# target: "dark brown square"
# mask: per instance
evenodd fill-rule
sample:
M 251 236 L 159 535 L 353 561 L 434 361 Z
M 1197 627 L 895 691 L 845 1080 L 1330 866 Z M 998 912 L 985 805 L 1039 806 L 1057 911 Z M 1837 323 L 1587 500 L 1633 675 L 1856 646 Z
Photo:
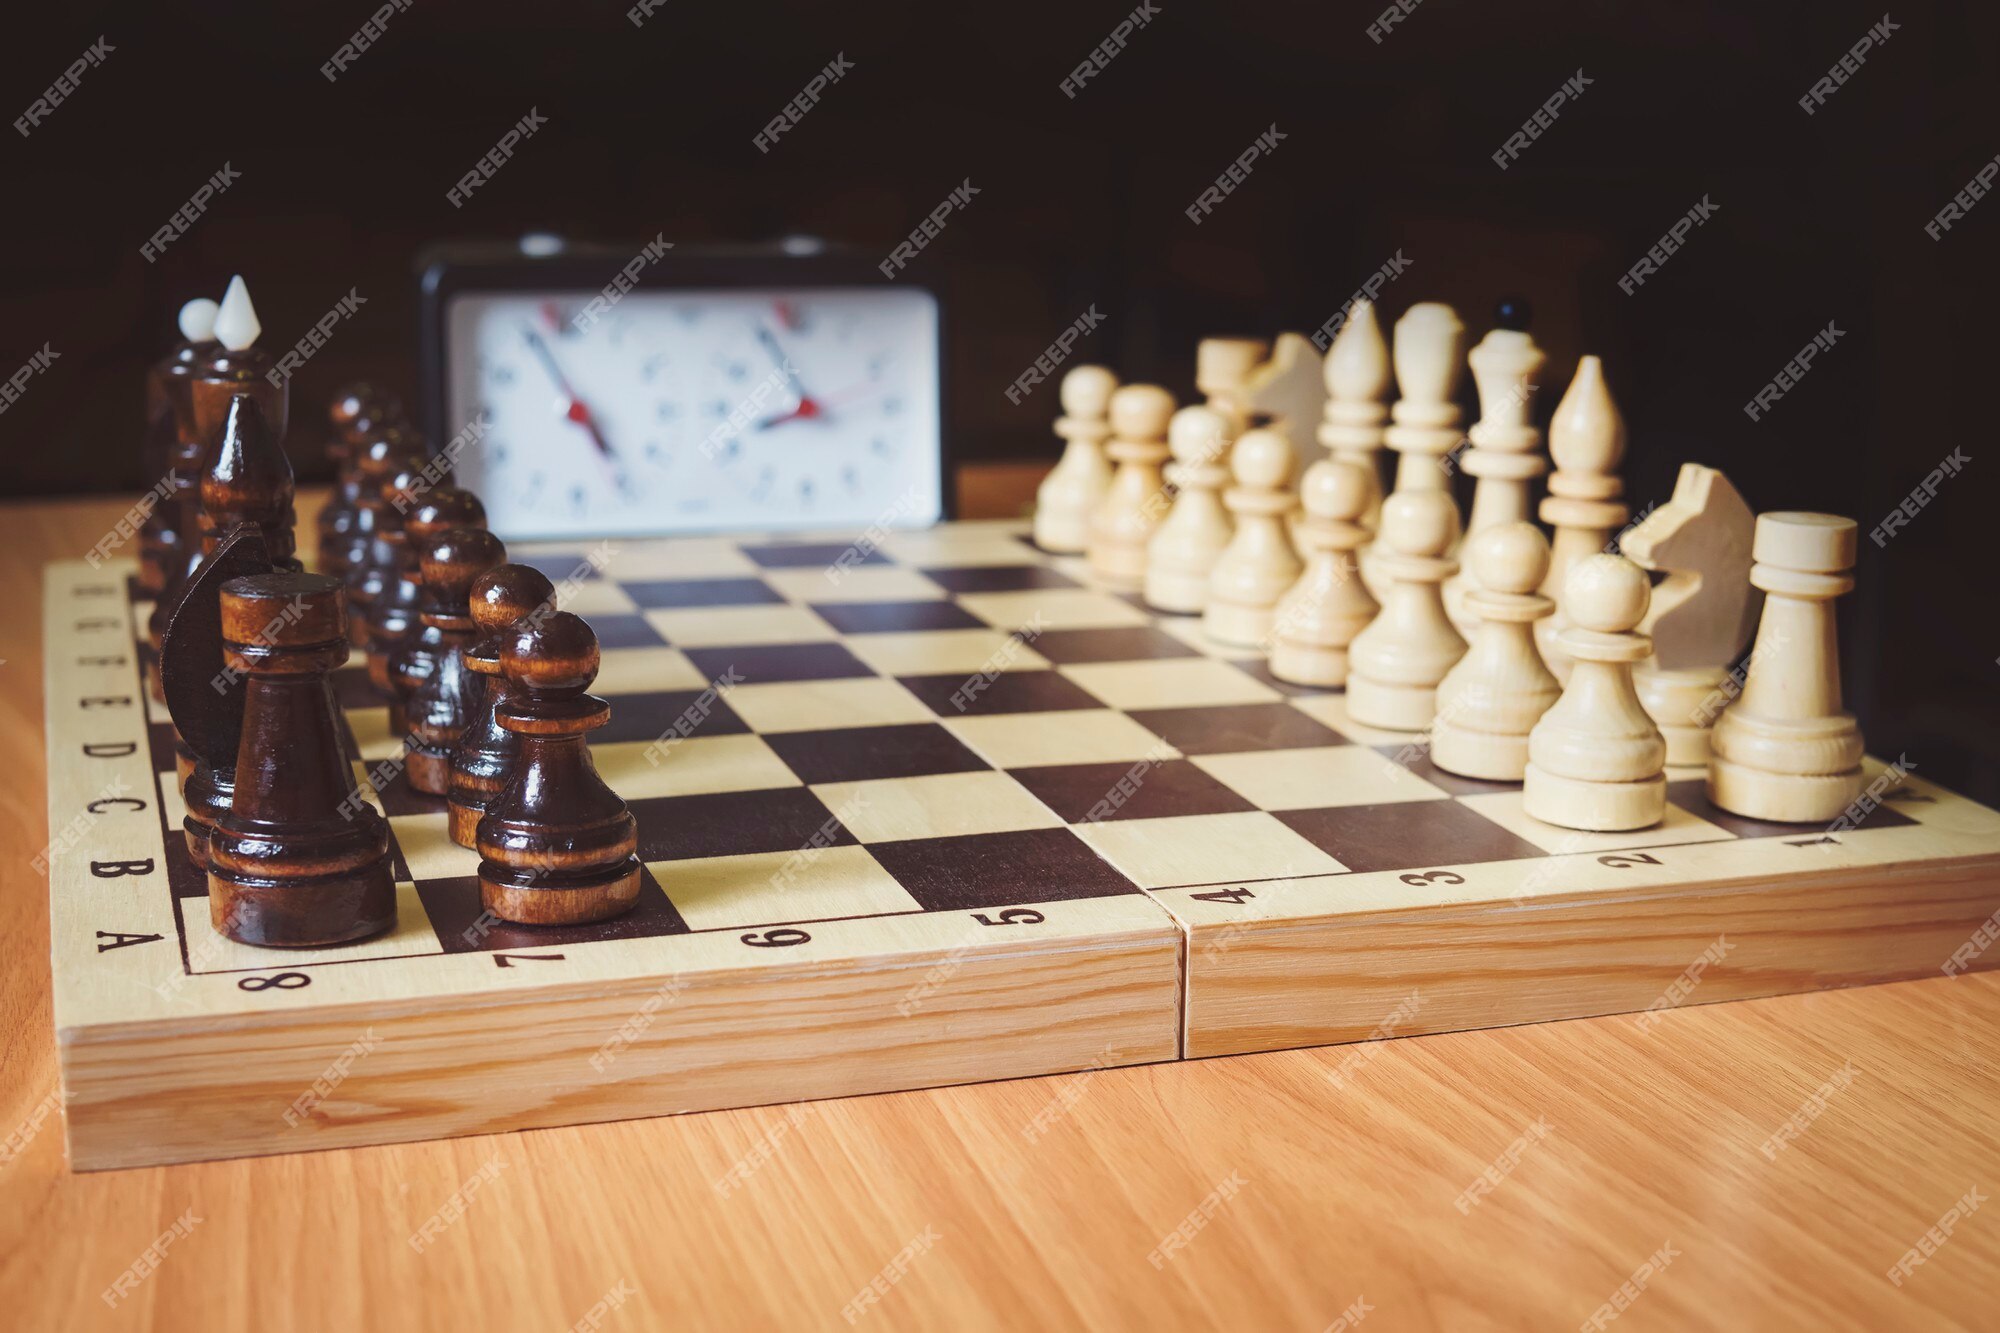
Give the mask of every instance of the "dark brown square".
M 1281 703 L 1230 706 L 1132 711 L 1132 719 L 1157 734 L 1185 754 L 1211 754 L 1335 746 L 1349 743 L 1341 734 L 1296 709 Z
M 600 579 L 602 570 L 581 551 L 553 551 L 514 556 L 515 562 L 537 569 L 559 586 L 567 580 L 586 581 Z
M 1015 779 L 1069 823 L 1243 812 L 1257 807 L 1186 759 L 1121 763 L 1046 766 L 1007 770 Z
M 1450 773 L 1437 767 L 1430 759 L 1429 736 L 1413 736 L 1411 740 L 1398 745 L 1378 745 L 1371 748 L 1423 780 L 1455 796 L 1488 794 L 1521 789 L 1519 782 L 1496 782 L 1470 778 Z
M 1052 670 L 1002 671 L 989 677 L 980 672 L 970 677 L 958 674 L 898 677 L 900 682 L 941 717 L 974 716 L 1103 708 L 1103 703 L 1066 677 Z
M 601 649 L 609 649 L 668 646 L 668 640 L 641 615 L 633 614 L 590 615 L 588 622 L 596 635 Z
M 341 709 L 375 707 L 384 706 L 385 700 L 370 682 L 365 665 L 351 665 L 335 669 L 329 677 L 334 698 Z M 352 657 L 359 657 L 358 651 Z
M 524 969 L 557 966 L 558 960 L 548 956 L 560 953 L 561 948 L 604 941 L 664 936 L 689 933 L 689 928 L 648 869 L 642 871 L 641 890 L 631 910 L 605 921 L 571 926 L 533 926 L 489 919 L 482 908 L 477 876 L 417 881 L 416 889 L 446 954 L 480 952 L 540 955 L 508 960 L 508 965 Z
M 783 543 L 740 547 L 743 553 L 762 568 L 787 569 L 821 567 L 850 567 L 856 565 L 886 565 L 894 563 L 878 549 L 864 549 L 856 543 Z
M 986 624 L 955 603 L 943 599 L 887 602 L 812 604 L 812 610 L 843 634 L 984 628 Z
M 1456 801 L 1434 800 L 1274 812 L 1277 818 L 1354 872 L 1405 870 L 1544 857 L 1544 851 Z
M 1817 837 L 1828 832 L 1832 820 L 1801 824 L 1760 820 L 1734 814 L 1714 805 L 1706 795 L 1706 780 L 1697 778 L 1668 783 L 1668 801 L 1674 805 L 1743 839 L 1791 836 L 1795 838 Z M 1877 806 L 1852 825 L 1853 830 L 1909 826 L 1916 821 L 1885 803 Z
M 1152 626 L 1142 626 L 1045 630 L 1027 640 L 1030 646 L 1048 660 L 1059 665 L 1194 657 L 1199 655 L 1196 649 Z
M 990 767 L 942 727 L 932 723 L 793 732 L 768 735 L 763 739 L 806 784 L 813 784 L 909 777 L 982 770 Z
M 1140 891 L 1067 829 L 1032 830 L 901 841 L 870 846 L 870 852 L 927 911 L 984 910 L 1039 903 L 1116 896 Z
M 1076 581 L 1040 564 L 930 569 L 921 570 L 924 576 L 954 594 L 1017 591 L 1044 588 L 1075 588 L 1080 586 Z
M 714 679 L 733 669 L 748 684 L 869 676 L 875 673 L 838 642 L 806 643 L 687 649 L 686 656 L 704 676 Z
M 680 737 L 737 734 L 750 730 L 721 697 L 708 691 L 679 690 L 610 696 L 611 714 L 609 724 L 586 735 L 591 744 L 658 740 L 671 734 Z
M 757 578 L 722 578 L 698 580 L 653 580 L 618 584 L 637 606 L 646 609 L 673 609 L 739 605 L 776 604 L 785 601 L 781 595 Z
M 857 840 L 813 793 L 801 787 L 643 799 L 629 803 L 638 825 L 640 858 L 648 861 L 673 860 L 797 850 L 810 846 L 854 845 Z

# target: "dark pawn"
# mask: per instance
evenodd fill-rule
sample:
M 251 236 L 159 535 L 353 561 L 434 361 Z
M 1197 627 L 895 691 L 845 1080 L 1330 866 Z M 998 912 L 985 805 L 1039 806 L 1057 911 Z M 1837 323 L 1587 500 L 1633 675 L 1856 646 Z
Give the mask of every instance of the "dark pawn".
M 217 341 L 194 344 L 186 358 L 176 356 L 174 370 L 162 381 L 175 423 L 166 476 L 167 496 L 159 507 L 180 538 L 175 558 L 165 566 L 162 585 L 148 622 L 149 641 L 157 653 L 181 589 L 199 561 L 199 488 L 209 444 L 196 413 L 193 398 L 193 384 L 214 375 L 217 361 L 231 355 Z M 153 679 L 155 698 L 160 697 L 158 676 Z
M 316 555 L 320 571 L 339 577 L 344 576 L 343 558 L 347 536 L 352 532 L 360 495 L 359 454 L 368 439 L 387 426 L 403 422 L 401 405 L 370 385 L 356 383 L 339 392 L 329 409 L 330 435 L 326 453 L 335 466 L 335 487 L 318 517 Z
M 418 497 L 405 514 L 403 532 L 398 542 L 399 565 L 396 582 L 387 588 L 370 609 L 367 634 L 367 664 L 370 682 L 392 701 L 392 723 L 400 735 L 401 725 L 395 702 L 401 699 L 390 677 L 394 654 L 419 630 L 422 595 L 421 553 L 438 537 L 452 528 L 486 528 L 484 507 L 472 493 L 453 486 L 433 486 L 422 490 L 423 478 L 414 474 L 400 474 L 388 483 L 392 506 L 400 498 Z
M 1496 326 L 1502 330 L 1525 332 L 1530 328 L 1532 320 L 1532 309 L 1526 299 L 1517 295 L 1502 298 L 1496 305 L 1494 320 Z
M 521 621 L 503 639 L 502 666 L 517 691 L 496 713 L 500 726 L 519 735 L 521 749 L 512 779 L 476 828 L 482 904 L 500 919 L 526 924 L 572 924 L 606 919 L 628 910 L 636 900 L 642 878 L 634 819 L 626 805 L 598 776 L 589 753 L 585 734 L 609 722 L 610 704 L 586 693 L 600 666 L 597 639 L 583 619 L 558 611 L 543 619 Z
M 373 599 L 387 586 L 399 558 L 404 512 L 396 508 L 386 488 L 401 473 L 421 466 L 422 448 L 420 437 L 399 427 L 389 427 L 365 443 L 358 461 L 361 483 L 354 529 L 349 535 L 342 560 L 350 614 L 350 634 L 356 647 L 365 645 L 366 617 Z
M 409 740 L 408 781 L 415 790 L 440 797 L 449 793 L 453 752 L 470 719 L 464 650 L 473 643 L 478 632 L 469 607 L 474 581 L 504 562 L 507 554 L 501 540 L 480 528 L 455 528 L 433 537 L 420 556 L 423 604 L 422 629 L 410 648 L 426 650 L 432 668 L 411 690 L 404 702 Z
M 188 340 L 181 339 L 168 355 L 149 369 L 146 382 L 146 433 L 144 447 L 145 475 L 156 485 L 171 488 L 178 443 L 183 429 L 192 434 L 192 405 L 187 389 L 191 376 L 219 350 L 215 339 Z M 156 599 L 186 560 L 188 545 L 195 537 L 180 527 L 182 508 L 170 489 L 167 496 L 157 496 L 140 532 L 142 588 Z
M 495 710 L 513 697 L 513 685 L 502 670 L 501 649 L 504 634 L 516 622 L 544 608 L 554 611 L 555 587 L 543 572 L 523 564 L 504 564 L 482 575 L 472 586 L 469 611 L 479 637 L 462 652 L 467 675 L 466 708 L 469 721 L 454 752 L 449 790 L 449 833 L 455 844 L 475 848 L 477 823 L 507 785 L 520 747 L 517 735 L 499 725 Z
M 288 947 L 325 946 L 373 936 L 394 926 L 397 908 L 385 820 L 358 792 L 352 768 L 344 756 L 327 676 L 348 657 L 341 584 L 328 576 L 295 572 L 232 580 L 220 593 L 228 666 L 248 676 L 233 803 L 211 836 L 209 877 L 210 919 L 220 933 L 247 944 Z
M 170 711 L 177 721 L 192 712 L 216 706 L 228 710 L 227 720 L 218 719 L 219 738 L 205 744 L 184 727 L 176 763 L 183 768 L 186 842 L 196 864 L 206 868 L 209 832 L 231 805 L 234 755 L 243 697 L 241 682 L 225 676 L 219 601 L 221 586 L 246 571 L 295 571 L 293 521 L 294 479 L 289 460 L 268 428 L 260 399 L 246 391 L 234 396 L 218 444 L 199 487 L 202 563 L 188 582 L 169 628 L 175 671 L 167 689 Z M 247 528 L 259 539 L 249 565 L 221 561 L 218 553 L 226 540 Z M 199 659 L 178 660 L 181 652 L 199 652 Z M 200 641 L 182 649 L 183 635 Z

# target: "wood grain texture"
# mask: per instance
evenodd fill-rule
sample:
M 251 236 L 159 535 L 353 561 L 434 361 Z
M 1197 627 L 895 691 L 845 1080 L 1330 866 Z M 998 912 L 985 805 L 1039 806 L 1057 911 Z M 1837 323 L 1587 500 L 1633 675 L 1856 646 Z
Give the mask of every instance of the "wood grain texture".
M 20 1329 L 566 1328 L 604 1302 L 603 1329 L 834 1327 L 893 1328 L 1324 1328 L 1360 1298 L 1369 1330 L 1578 1328 L 1663 1243 L 1678 1253 L 1615 1324 L 1619 1328 L 1987 1328 L 2000 1260 L 2000 1210 L 1977 1210 L 1899 1287 L 1885 1274 L 1967 1190 L 2000 1181 L 2000 977 L 1979 975 L 1674 1010 L 1648 1031 L 1619 1017 L 733 1112 L 119 1173 L 70 1173 L 49 1099 L 55 1087 L 45 892 L 25 864 L 47 842 L 42 783 L 39 615 L 25 607 L 0 621 L 0 758 L 13 779 L 0 790 L 0 858 L 30 891 L 0 893 L 0 1224 L 0 1306 Z M 0 573 L 11 589 L 38 587 L 41 562 L 85 552 L 123 507 L 99 501 L 7 507 Z M 1799 1137 L 1767 1158 L 1760 1147 L 1849 1061 L 1855 1072 Z M 198 1217 L 115 1309 L 100 1295 L 181 1217 Z M 1493 1191 L 1461 1213 L 1454 1200 L 1542 1123 Z M 463 1214 L 417 1248 L 408 1242 L 457 1193 Z M 1183 1224 L 1192 1239 L 1156 1265 L 1148 1259 Z

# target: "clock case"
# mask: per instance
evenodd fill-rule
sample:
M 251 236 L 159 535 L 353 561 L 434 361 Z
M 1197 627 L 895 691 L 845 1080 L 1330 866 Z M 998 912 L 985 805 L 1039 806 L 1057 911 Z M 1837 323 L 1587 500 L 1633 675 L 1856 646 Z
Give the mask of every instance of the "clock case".
M 433 454 L 456 435 L 458 428 L 447 421 L 447 317 L 452 299 L 460 295 L 554 290 L 571 291 L 586 300 L 602 293 L 645 242 L 616 245 L 565 243 L 547 253 L 531 252 L 518 244 L 465 242 L 433 247 L 419 255 L 419 388 L 425 437 Z M 881 275 L 875 259 L 859 251 L 813 241 L 810 250 L 793 245 L 678 246 L 640 273 L 632 290 L 654 290 L 774 288 L 799 291 L 879 286 L 927 292 L 937 304 L 939 456 L 937 510 L 943 520 L 956 518 L 955 460 L 950 444 L 946 334 L 948 305 L 937 286 L 898 278 L 893 284 Z

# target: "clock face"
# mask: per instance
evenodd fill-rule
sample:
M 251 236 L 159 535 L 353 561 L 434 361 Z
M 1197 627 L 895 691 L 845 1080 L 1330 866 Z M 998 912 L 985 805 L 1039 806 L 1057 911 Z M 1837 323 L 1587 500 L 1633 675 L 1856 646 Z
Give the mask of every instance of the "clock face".
M 937 303 L 930 293 L 914 289 L 858 288 L 632 290 L 606 309 L 597 291 L 459 294 L 446 312 L 446 409 L 452 423 L 484 422 L 484 433 L 456 459 L 457 479 L 480 495 L 495 533 L 518 538 L 720 530 L 918 526 L 940 519 L 941 461 Z

